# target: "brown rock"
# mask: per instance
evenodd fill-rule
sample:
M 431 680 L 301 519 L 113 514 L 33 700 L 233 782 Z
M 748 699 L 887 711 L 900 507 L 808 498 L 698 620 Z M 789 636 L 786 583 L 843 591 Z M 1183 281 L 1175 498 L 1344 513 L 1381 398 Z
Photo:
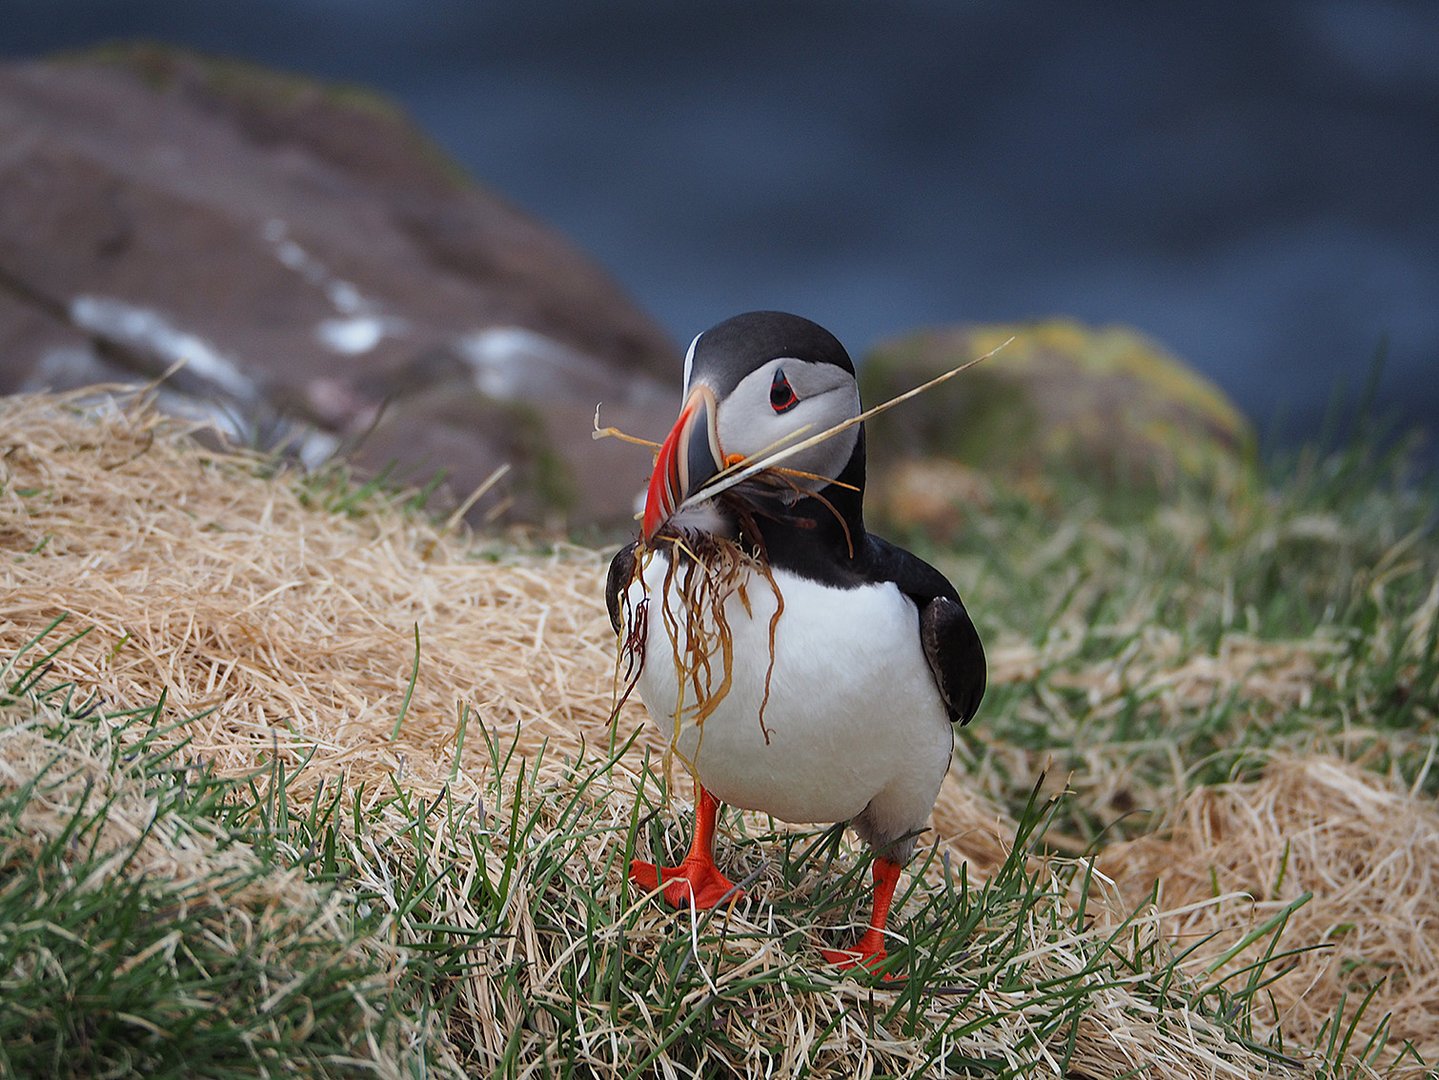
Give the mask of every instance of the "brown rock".
M 606 275 L 559 236 L 470 182 L 391 106 L 369 95 L 172 50 L 135 46 L 68 60 L 0 66 L 0 392 L 81 385 L 98 380 L 155 378 L 186 361 L 166 382 L 168 407 L 211 415 L 241 439 L 264 440 L 288 429 L 311 459 L 376 427 L 361 461 L 389 452 L 411 477 L 441 465 L 459 478 L 489 471 L 504 458 L 521 485 L 543 475 L 554 481 L 527 491 L 496 491 L 531 518 L 627 521 L 634 484 L 623 469 L 593 467 L 588 418 L 599 401 L 633 410 L 640 425 L 657 428 L 667 421 L 678 364 L 673 345 Z M 557 428 L 586 419 L 567 447 L 586 450 L 577 461 L 555 456 Z M 584 475 L 584 497 L 559 497 Z

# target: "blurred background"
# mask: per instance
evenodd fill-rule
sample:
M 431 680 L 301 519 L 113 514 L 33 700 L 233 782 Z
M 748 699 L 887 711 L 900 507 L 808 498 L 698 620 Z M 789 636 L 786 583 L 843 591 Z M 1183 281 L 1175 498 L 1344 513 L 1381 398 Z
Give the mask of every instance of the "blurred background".
M 1338 385 L 1358 390 L 1381 352 L 1386 361 L 1376 407 L 1404 427 L 1435 429 L 1439 397 L 1439 5 L 1429 0 L 1249 0 L 1189 6 L 1068 2 L 716 3 L 400 3 L 383 0 L 5 0 L 0 47 L 11 60 L 138 36 L 374 88 L 392 97 L 474 177 L 563 234 L 600 263 L 678 343 L 736 310 L 771 306 L 806 314 L 835 331 L 858 357 L 882 338 L 928 326 L 1069 316 L 1096 325 L 1124 323 L 1154 337 L 1220 385 L 1253 420 L 1267 445 L 1289 445 L 1313 433 Z

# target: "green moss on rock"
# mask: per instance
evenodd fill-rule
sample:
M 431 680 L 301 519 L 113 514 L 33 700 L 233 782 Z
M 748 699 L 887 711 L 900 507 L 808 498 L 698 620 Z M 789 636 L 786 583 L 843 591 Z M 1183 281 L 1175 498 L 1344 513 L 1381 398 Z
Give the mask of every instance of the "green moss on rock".
M 1147 337 L 1124 327 L 1090 328 L 1071 321 L 1056 320 L 1034 324 L 963 327 L 919 333 L 880 345 L 861 364 L 860 379 L 865 402 L 871 406 L 1013 339 L 993 357 L 941 387 L 871 421 L 871 456 L 880 474 L 904 460 L 944 457 L 998 478 L 1029 482 L 1039 475 L 1073 477 L 1111 489 L 1159 492 L 1178 482 L 1202 478 L 1228 485 L 1249 483 L 1254 467 L 1255 441 L 1250 424 L 1218 388 Z

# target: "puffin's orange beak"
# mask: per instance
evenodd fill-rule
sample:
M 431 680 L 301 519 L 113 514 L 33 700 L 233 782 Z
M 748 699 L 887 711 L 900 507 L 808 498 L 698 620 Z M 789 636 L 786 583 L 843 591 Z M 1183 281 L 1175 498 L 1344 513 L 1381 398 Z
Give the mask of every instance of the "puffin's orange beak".
M 722 469 L 724 460 L 717 434 L 717 401 L 713 391 L 705 384 L 697 384 L 686 400 L 675 425 L 660 447 L 649 485 L 642 525 L 643 538 L 648 542 L 661 529 L 686 498 Z

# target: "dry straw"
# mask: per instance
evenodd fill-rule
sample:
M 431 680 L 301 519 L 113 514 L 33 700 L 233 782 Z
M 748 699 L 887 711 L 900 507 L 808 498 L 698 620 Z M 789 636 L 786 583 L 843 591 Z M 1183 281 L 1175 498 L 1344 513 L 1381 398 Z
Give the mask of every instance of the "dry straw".
M 1371 985 L 1382 979 L 1382 993 L 1357 1025 L 1361 1045 L 1392 1011 L 1391 1039 L 1412 1042 L 1427 1061 L 1439 1061 L 1439 812 L 1431 803 L 1368 772 L 1325 756 L 1272 760 L 1259 781 L 1195 790 L 1176 807 L 1159 833 L 1106 850 L 1100 863 L 1124 885 L 1143 887 L 1159 879 L 1162 906 L 1175 908 L 1213 893 L 1242 894 L 1242 898 L 1192 909 L 1166 920 L 1166 932 L 1182 942 L 1209 938 L 1204 957 L 1226 956 L 1250 930 L 1307 893 L 1313 896 L 1290 915 L 1284 948 L 1320 947 L 1293 957 L 1292 970 L 1275 984 L 1255 1019 L 1262 1024 L 1281 1026 L 1291 1040 L 1314 1040 L 1344 996 L 1357 1005 Z M 1258 960 L 1268 941 L 1258 941 L 1239 950 L 1213 973 L 1218 979 Z
M 321 480 L 281 472 L 256 455 L 209 449 L 140 400 L 96 394 L 0 400 L 0 657 L 8 657 L 59 615 L 90 636 L 55 657 L 52 680 L 73 680 L 115 707 L 151 704 L 164 695 L 170 716 L 188 716 L 189 750 L 226 776 L 261 774 L 273 756 L 309 762 L 291 790 L 295 802 L 336 777 L 379 798 L 394 778 L 426 798 L 446 791 L 482 816 L 490 762 L 473 725 L 520 739 L 512 770 L 547 746 L 548 777 L 562 777 L 557 763 L 609 742 L 614 644 L 602 602 L 604 558 L 574 547 L 531 554 L 447 532 L 388 506 L 351 516 L 324 505 L 338 496 Z M 1288 869 L 1276 898 L 1307 888 L 1317 898 L 1292 921 L 1285 948 L 1336 942 L 1342 947 L 1304 956 L 1299 971 L 1273 988 L 1280 1023 L 1311 1027 L 1344 979 L 1345 942 L 1362 943 L 1365 957 L 1394 965 L 1372 1015 L 1395 1009 L 1394 1029 L 1434 1048 L 1439 897 L 1432 885 L 1437 831 L 1433 809 L 1365 774 L 1313 759 L 1275 765 L 1261 783 L 1196 793 L 1175 810 L 1167 833 L 1104 852 L 1101 864 L 1120 886 L 1095 895 L 1088 930 L 1056 939 L 1031 908 L 1015 931 L 1028 945 L 1024 963 L 1055 979 L 1081 977 L 1084 937 L 1104 933 L 1160 878 L 1167 916 L 1153 914 L 1132 926 L 1136 938 L 1201 933 L 1271 902 L 1278 856 L 1288 844 Z M 803 1059 L 822 1077 L 906 1073 L 919 1058 L 917 1040 L 866 1024 L 863 1002 L 889 994 L 837 976 L 813 981 L 779 1008 L 757 988 L 744 1020 L 749 1056 L 710 1066 L 782 1074 Z M 1071 1075 L 1195 1077 L 1295 1074 L 1233 1044 L 1196 1014 L 1186 1027 L 1163 1022 L 1121 983 L 1099 989 L 1076 1032 Z M 574 961 L 576 942 L 537 928 L 516 904 L 511 937 L 477 951 L 446 1034 L 478 1074 L 496 1066 L 508 1044 L 537 1069 L 550 1053 L 545 1030 L 514 1031 L 517 1004 L 497 974 L 529 963 L 529 993 L 544 995 L 547 969 Z M 939 838 L 982 875 L 1002 859 L 1015 825 L 952 774 L 934 813 Z M 745 951 L 698 957 L 715 989 L 742 987 L 753 973 L 794 962 L 778 945 L 789 925 L 757 904 L 729 915 Z M 1028 1029 L 1029 1002 L 994 992 L 976 1006 L 991 1012 L 966 1051 L 1043 1076 L 1057 1075 L 1058 1045 L 1024 1062 L 1009 1060 Z M 611 860 L 635 809 L 636 750 L 587 790 L 593 815 L 614 827 L 575 840 L 591 867 Z M 1134 666 L 1180 693 L 1192 682 L 1216 677 L 1159 641 L 1142 644 Z M 656 1075 L 692 1075 L 691 1068 L 668 1058 L 656 1032 L 606 1031 L 601 1018 L 588 1034 L 596 1063 L 621 1044 L 653 1049 Z M 626 948 L 645 949 L 687 918 L 650 903 L 626 922 Z M 992 681 L 1016 680 L 1048 661 L 1043 649 L 1002 641 L 993 649 Z M 0 741 L 0 765 L 12 783 L 33 749 L 22 736 Z M 544 830 L 564 827 L 543 785 L 525 793 Z M 190 853 L 153 851 L 154 872 L 183 876 Z M 762 867 L 737 866 L 761 901 L 779 887 Z M 1185 967 L 1197 976 L 1228 946 L 1222 939 L 1190 956 Z M 460 892 L 435 898 L 445 917 L 463 923 L 468 899 Z M 619 715 L 620 738 L 644 725 L 634 704 Z M 1213 900 L 1217 891 L 1249 890 L 1256 906 Z M 413 857 L 438 862 L 467 856 L 439 845 Z M 1256 692 L 1290 693 L 1291 683 L 1255 687 Z M 1067 900 L 1055 894 L 1053 914 L 1068 918 Z M 474 717 L 461 747 L 461 714 Z M 571 926 L 574 934 L 617 931 Z M 942 993 L 924 1007 L 943 1010 Z

